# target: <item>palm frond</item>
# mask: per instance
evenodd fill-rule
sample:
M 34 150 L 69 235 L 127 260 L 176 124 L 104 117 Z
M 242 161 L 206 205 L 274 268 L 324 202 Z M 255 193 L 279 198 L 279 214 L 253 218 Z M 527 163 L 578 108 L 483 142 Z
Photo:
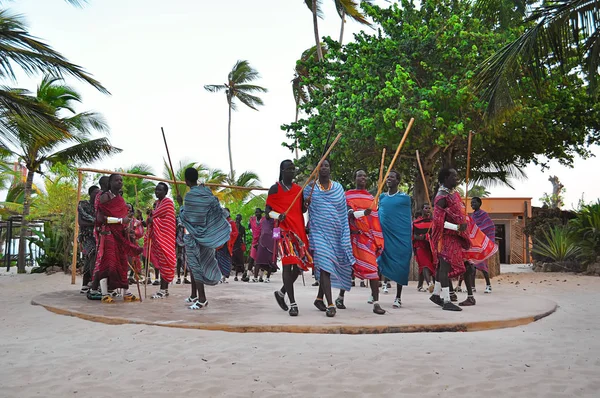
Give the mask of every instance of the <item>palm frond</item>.
M 29 75 L 39 72 L 53 71 L 55 75 L 60 76 L 64 74 L 70 75 L 91 85 L 105 94 L 109 94 L 108 90 L 81 67 L 68 61 L 64 56 L 56 51 L 51 47 L 28 33 L 26 25 L 20 16 L 10 14 L 7 10 L 0 10 L 0 76 L 7 76 L 14 80 L 15 76 L 13 64 L 18 66 Z
M 222 90 L 228 88 L 224 85 L 204 85 L 204 89 L 208 91 L 213 93 L 218 92 Z
M 79 133 L 84 137 L 88 137 L 95 131 L 101 132 L 107 134 L 110 132 L 109 127 L 104 117 L 100 114 L 93 112 L 82 112 L 71 117 L 63 118 L 62 121 L 72 132 L 74 130 Z
M 253 109 L 258 111 L 257 106 L 261 106 L 265 104 L 264 103 L 262 99 L 256 96 L 255 96 L 248 94 L 242 93 L 238 93 L 236 97 L 245 105 Z
M 122 150 L 112 146 L 107 138 L 100 138 L 80 143 L 69 147 L 54 153 L 39 160 L 46 161 L 51 164 L 57 163 L 70 164 L 84 164 L 96 161 L 108 156 L 122 152 Z
M 364 25 L 371 26 L 371 23 L 366 19 L 365 15 L 361 12 L 359 2 L 355 0 L 335 0 L 336 9 L 340 18 L 344 18 L 346 16 L 359 23 Z M 366 1 L 367 3 L 371 3 L 373 1 Z
M 269 90 L 261 86 L 246 84 L 239 84 L 235 86 L 236 90 L 236 91 L 241 92 L 251 93 L 256 92 L 260 92 L 265 93 Z
M 319 18 L 323 19 L 324 17 L 324 15 L 322 9 L 322 2 L 321 0 L 317 0 L 316 5 L 316 13 Z M 312 0 L 304 0 L 305 4 L 312 13 L 313 11 L 313 7 Z
M 519 66 L 526 70 L 539 82 L 546 73 L 568 73 L 582 66 L 588 80 L 591 94 L 597 95 L 598 79 L 600 64 L 600 36 L 597 31 L 600 26 L 600 0 L 559 0 L 551 2 L 544 2 L 532 11 L 526 21 L 536 23 L 514 41 L 506 45 L 495 54 L 483 62 L 478 71 L 476 89 L 488 104 L 487 114 L 493 116 L 503 109 L 512 106 L 511 89 L 518 90 L 515 79 Z

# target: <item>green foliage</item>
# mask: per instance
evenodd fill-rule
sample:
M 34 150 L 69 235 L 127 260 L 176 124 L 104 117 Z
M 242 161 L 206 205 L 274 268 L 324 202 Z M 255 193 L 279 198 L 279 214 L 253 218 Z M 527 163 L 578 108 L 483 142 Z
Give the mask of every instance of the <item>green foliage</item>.
M 32 232 L 36 235 L 29 238 L 31 243 L 43 250 L 43 251 L 38 260 L 38 267 L 32 269 L 32 273 L 42 273 L 51 267 L 61 267 L 65 271 L 70 261 L 65 259 L 65 254 L 64 250 L 66 246 L 70 244 L 69 237 L 64 234 L 64 231 L 50 223 L 44 223 L 44 233 L 36 230 Z
M 533 252 L 553 262 L 559 263 L 571 260 L 575 260 L 581 253 L 581 249 L 577 244 L 577 239 L 572 230 L 565 226 L 556 226 L 543 232 L 543 238 L 537 239 L 533 248 Z
M 365 167 L 372 181 L 377 179 L 382 149 L 387 148 L 386 165 L 390 161 L 410 118 L 415 117 L 415 123 L 395 167 L 401 173 L 403 182 L 413 185 L 417 206 L 424 201 L 424 191 L 413 154 L 419 149 L 430 193 L 435 185 L 435 170 L 442 166 L 454 166 L 464 175 L 468 131 L 475 131 L 471 162 L 472 174 L 484 179 L 487 175 L 499 179 L 507 177 L 505 167 L 524 166 L 544 154 L 569 164 L 576 154 L 588 156 L 587 146 L 598 142 L 597 121 L 600 117 L 600 105 L 587 95 L 584 82 L 576 75 L 566 77 L 550 76 L 537 87 L 530 78 L 523 77 L 521 84 L 526 93 L 516 99 L 518 107 L 504 120 L 497 120 L 492 124 L 483 118 L 487 104 L 479 100 L 472 86 L 478 65 L 521 32 L 521 27 L 500 31 L 473 15 L 472 2 L 465 0 L 423 0 L 418 7 L 412 2 L 406 0 L 385 9 L 363 3 L 363 8 L 379 30 L 374 36 L 363 32 L 355 35 L 355 41 L 343 46 L 329 38 L 324 39 L 329 49 L 324 62 L 305 61 L 309 74 L 302 79 L 302 84 L 314 87 L 309 100 L 300 106 L 307 116 L 296 123 L 282 126 L 290 139 L 289 148 L 293 151 L 296 139 L 300 149 L 306 152 L 306 166 L 315 165 L 322 152 L 331 122 L 335 117 L 337 133 L 344 133 L 331 156 L 333 162 L 332 177 L 350 186 L 352 171 Z
M 235 220 L 238 213 L 242 215 L 242 225 L 246 228 L 245 241 L 247 244 L 247 256 L 251 248 L 252 237 L 252 233 L 248 225 L 251 216 L 255 215 L 255 209 L 258 208 L 265 209 L 266 201 L 266 195 L 264 194 L 252 197 L 249 201 L 245 202 L 235 201 L 226 205 L 229 208 L 232 219 Z
M 577 217 L 570 221 L 569 225 L 574 229 L 578 237 L 578 243 L 581 248 L 581 253 L 580 257 L 585 264 L 595 262 L 600 255 L 600 199 L 597 202 L 592 204 L 583 206 L 581 210 L 577 213 Z
M 144 214 L 147 209 L 152 209 L 152 205 L 154 201 L 154 196 L 155 182 L 135 177 L 123 177 L 123 197 L 127 203 L 131 203 L 137 211 L 138 208 Z M 147 164 L 139 163 L 132 166 L 126 169 L 118 169 L 117 171 L 133 174 L 152 176 L 154 175 L 151 167 Z

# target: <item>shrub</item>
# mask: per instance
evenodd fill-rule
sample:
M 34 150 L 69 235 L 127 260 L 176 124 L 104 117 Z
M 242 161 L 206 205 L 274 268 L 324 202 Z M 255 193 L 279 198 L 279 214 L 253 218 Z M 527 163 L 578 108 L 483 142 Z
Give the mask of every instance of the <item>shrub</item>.
M 574 260 L 580 255 L 581 249 L 578 245 L 576 234 L 570 229 L 564 226 L 555 226 L 543 232 L 543 238 L 538 238 L 533 246 L 532 251 L 542 257 L 553 262 L 559 263 Z

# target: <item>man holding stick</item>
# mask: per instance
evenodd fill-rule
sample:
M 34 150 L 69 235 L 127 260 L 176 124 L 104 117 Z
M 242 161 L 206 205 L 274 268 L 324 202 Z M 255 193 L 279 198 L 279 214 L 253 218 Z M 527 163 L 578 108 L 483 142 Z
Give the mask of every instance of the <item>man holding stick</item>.
M 185 171 L 185 181 L 190 190 L 186 195 L 185 202 L 181 196 L 177 195 L 177 200 L 181 207 L 180 214 L 181 221 L 186 230 L 184 238 L 187 259 L 192 278 L 192 293 L 190 300 L 194 304 L 189 308 L 195 310 L 206 307 L 208 303 L 205 292 L 204 284 L 213 286 L 219 283 L 221 273 L 215 255 L 215 250 L 228 242 L 230 237 L 231 227 L 219 202 L 210 189 L 203 185 L 198 186 L 198 170 L 188 167 Z
M 90 289 L 96 258 L 96 241 L 94 231 L 95 220 L 96 218 L 94 205 L 96 197 L 100 191 L 99 187 L 94 185 L 89 188 L 88 192 L 90 200 L 80 201 L 78 205 L 78 212 L 79 234 L 78 238 L 84 262 L 83 267 L 83 280 L 82 287 L 80 291 L 81 294 L 86 294 Z
M 279 181 L 269 189 L 266 205 L 266 217 L 278 221 L 279 237 L 275 243 L 276 252 L 274 256 L 280 255 L 283 271 L 282 270 L 283 287 L 274 293 L 276 301 L 282 310 L 288 311 L 288 306 L 285 301 L 286 293 L 290 301 L 289 316 L 298 316 L 298 307 L 295 301 L 294 288 L 294 283 L 302 272 L 312 268 L 312 259 L 309 253 L 308 244 L 303 215 L 307 210 L 307 205 L 302 196 L 294 202 L 294 198 L 302 191 L 301 187 L 293 182 L 295 175 L 295 164 L 290 160 L 284 160 L 280 165 Z
M 336 307 L 332 299 L 332 287 L 338 289 L 349 291 L 351 287 L 352 266 L 356 261 L 352 253 L 348 220 L 348 214 L 344 190 L 340 184 L 330 179 L 330 161 L 326 159 L 321 164 L 317 180 L 304 189 L 304 201 L 310 201 L 309 212 L 309 232 L 317 278 L 319 282 L 319 291 L 314 304 L 319 310 L 324 311 L 328 317 L 334 317 L 336 313 Z M 327 300 L 328 306 L 323 301 L 324 295 Z

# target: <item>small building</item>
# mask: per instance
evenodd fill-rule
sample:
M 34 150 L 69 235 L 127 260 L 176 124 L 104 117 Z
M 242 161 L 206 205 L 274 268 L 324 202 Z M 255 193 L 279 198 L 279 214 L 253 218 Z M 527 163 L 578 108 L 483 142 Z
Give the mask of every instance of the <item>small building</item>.
M 488 213 L 496 226 L 496 242 L 499 247 L 498 251 L 499 255 L 500 263 L 509 264 L 521 264 L 530 262 L 529 253 L 529 247 L 526 242 L 526 236 L 523 231 L 527 218 L 532 216 L 531 198 L 495 198 L 488 197 L 482 198 L 482 204 L 481 209 Z M 469 213 L 473 212 L 468 202 Z

